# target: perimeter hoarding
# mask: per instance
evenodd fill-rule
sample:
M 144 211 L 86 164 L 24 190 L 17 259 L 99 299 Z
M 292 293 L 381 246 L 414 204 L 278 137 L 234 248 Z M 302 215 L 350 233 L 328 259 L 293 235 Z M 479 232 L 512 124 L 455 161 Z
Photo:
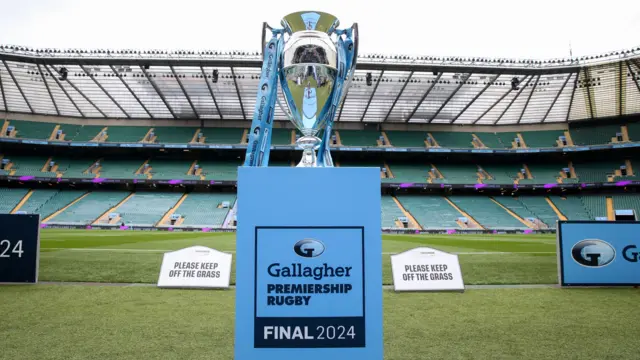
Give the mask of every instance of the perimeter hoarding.
M 640 285 L 640 222 L 566 221 L 559 221 L 557 232 L 557 245 L 559 280 L 561 286 L 631 286 Z
M 284 360 L 291 359 L 320 360 L 363 359 L 382 360 L 382 293 L 380 183 L 379 168 L 294 168 L 240 167 L 239 172 L 238 201 L 238 227 L 236 261 L 236 309 L 235 360 L 273 359 Z

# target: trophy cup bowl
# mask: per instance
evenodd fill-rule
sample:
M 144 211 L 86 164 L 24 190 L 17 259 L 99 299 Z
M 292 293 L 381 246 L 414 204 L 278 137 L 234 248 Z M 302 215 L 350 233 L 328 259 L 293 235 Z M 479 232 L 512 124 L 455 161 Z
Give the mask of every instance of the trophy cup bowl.
M 303 151 L 303 157 L 298 167 L 317 167 L 315 149 L 319 146 L 320 140 L 316 135 L 325 125 L 328 119 L 330 107 L 337 76 L 337 49 L 329 34 L 339 22 L 335 17 L 329 14 L 317 12 L 299 12 L 285 16 L 282 22 L 289 35 L 283 50 L 282 67 L 280 71 L 280 81 L 285 99 L 290 111 L 290 119 L 303 136 L 298 139 L 297 144 Z

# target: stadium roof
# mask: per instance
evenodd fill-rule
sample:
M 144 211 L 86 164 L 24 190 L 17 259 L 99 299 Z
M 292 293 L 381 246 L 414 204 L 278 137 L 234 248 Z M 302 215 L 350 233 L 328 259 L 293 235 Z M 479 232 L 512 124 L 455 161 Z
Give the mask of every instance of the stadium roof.
M 355 79 L 336 117 L 337 122 L 467 124 L 490 125 L 547 123 L 611 117 L 640 113 L 640 48 L 589 57 L 545 60 L 421 57 L 369 55 L 359 56 Z M 0 46 L 0 111 L 87 118 L 164 119 L 216 119 L 251 120 L 256 98 L 261 59 L 258 52 L 173 51 L 29 49 L 22 46 Z M 276 107 L 276 120 L 286 120 L 284 113 Z M 372 73 L 372 84 L 367 86 L 365 79 L 367 73 Z M 61 80 L 61 71 L 65 67 L 68 72 L 67 80 Z M 211 79 L 214 69 L 219 71 L 218 82 Z M 511 85 L 514 78 L 520 82 L 516 88 Z

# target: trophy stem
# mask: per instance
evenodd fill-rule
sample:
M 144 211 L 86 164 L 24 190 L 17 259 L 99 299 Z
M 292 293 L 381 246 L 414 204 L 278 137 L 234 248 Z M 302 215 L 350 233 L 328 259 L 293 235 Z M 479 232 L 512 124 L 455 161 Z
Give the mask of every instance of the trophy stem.
M 317 167 L 317 160 L 316 156 L 315 149 L 320 143 L 320 138 L 313 136 L 302 136 L 297 141 L 297 145 L 303 149 L 303 156 L 301 162 L 296 167 Z

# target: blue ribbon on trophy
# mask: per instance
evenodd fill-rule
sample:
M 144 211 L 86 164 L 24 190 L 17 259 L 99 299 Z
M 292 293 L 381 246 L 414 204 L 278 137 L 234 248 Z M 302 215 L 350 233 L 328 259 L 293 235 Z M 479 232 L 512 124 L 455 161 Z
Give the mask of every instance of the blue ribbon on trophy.
M 329 149 L 334 118 L 354 74 L 357 55 L 357 23 L 347 29 L 337 29 L 339 22 L 335 16 L 321 12 L 297 12 L 289 15 L 282 20 L 283 29 L 272 29 L 265 24 L 264 30 L 270 30 L 272 37 L 265 45 L 263 55 L 263 64 L 244 166 L 268 166 L 275 107 L 277 102 L 289 119 L 303 135 L 296 143 L 303 151 L 303 157 L 298 167 L 329 167 L 333 166 Z M 278 79 L 288 108 L 280 103 L 277 90 Z M 322 140 L 315 136 L 324 128 Z M 336 40 L 332 40 L 331 35 L 336 35 Z M 285 42 L 285 33 L 288 38 Z

